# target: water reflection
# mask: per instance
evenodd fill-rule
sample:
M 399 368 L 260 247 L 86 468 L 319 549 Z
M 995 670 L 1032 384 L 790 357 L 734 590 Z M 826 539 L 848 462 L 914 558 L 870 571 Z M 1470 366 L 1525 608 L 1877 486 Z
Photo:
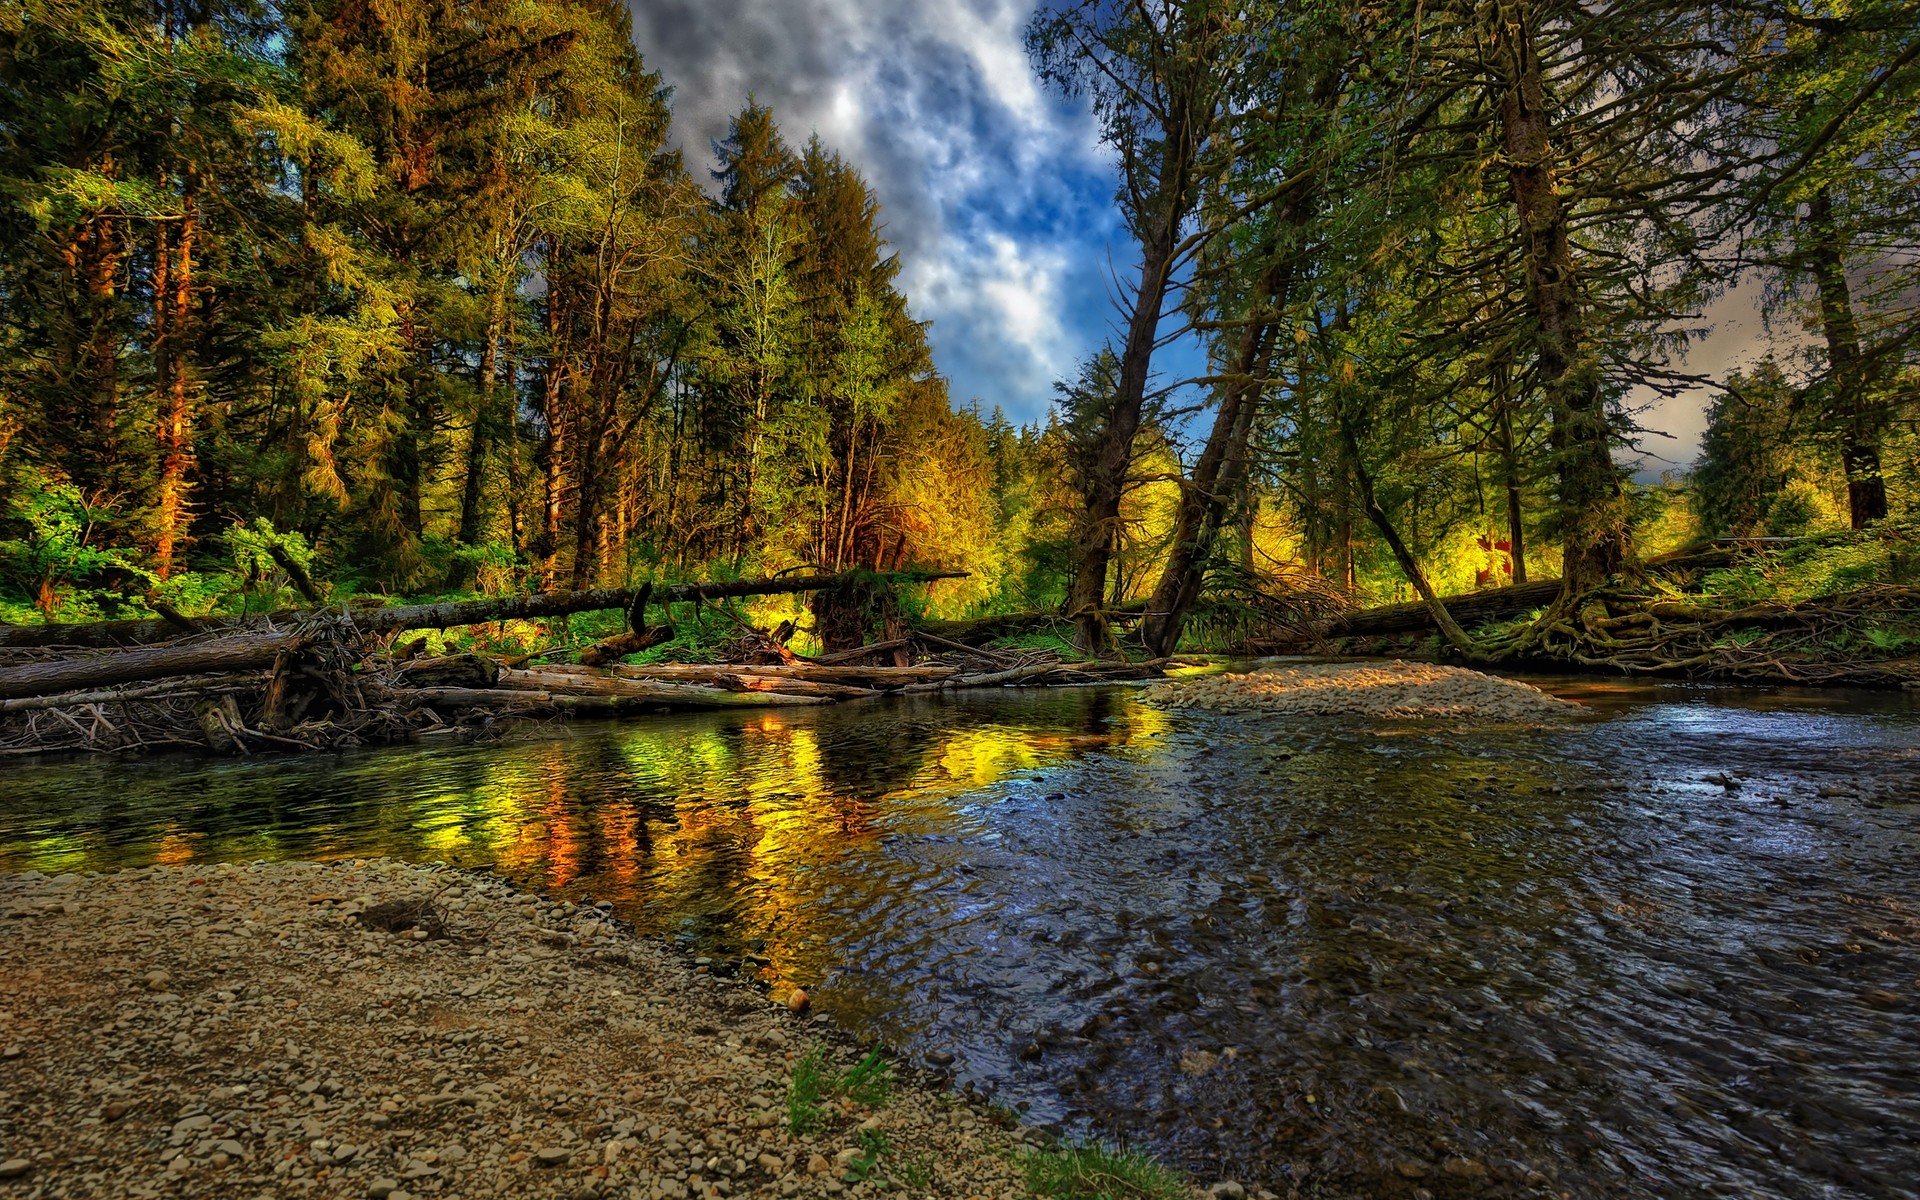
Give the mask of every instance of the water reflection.
M 1278 1184 L 1313 1177 L 1326 1195 L 1912 1195 L 1916 1173 L 1920 892 L 1920 719 L 1907 699 L 1561 681 L 1602 718 L 1549 729 L 1477 729 L 1169 716 L 1106 688 L 653 720 L 536 742 L 248 763 L 47 764 L 0 773 L 0 867 L 57 870 L 161 861 L 388 854 L 490 865 L 531 885 L 614 899 L 632 920 L 721 953 L 758 953 L 771 979 L 805 981 L 841 1020 L 906 1048 L 955 1053 L 964 1078 L 1034 1113 L 1146 1142 L 1195 1167 Z

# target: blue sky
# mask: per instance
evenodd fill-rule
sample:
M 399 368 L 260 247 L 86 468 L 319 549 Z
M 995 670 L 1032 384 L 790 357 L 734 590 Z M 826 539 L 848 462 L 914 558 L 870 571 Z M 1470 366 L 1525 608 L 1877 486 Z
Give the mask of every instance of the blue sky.
M 880 197 L 888 236 L 903 258 L 902 286 L 919 318 L 931 320 L 935 358 L 959 406 L 976 399 L 1020 422 L 1042 419 L 1059 380 L 1114 333 L 1114 273 L 1126 277 L 1135 253 L 1113 206 L 1115 176 L 1090 112 L 1048 90 L 1035 75 L 1024 48 L 1024 30 L 1035 5 L 1027 0 L 630 0 L 635 40 L 647 63 L 675 87 L 676 135 L 696 172 L 710 166 L 709 146 L 751 94 L 772 108 L 792 145 L 815 132 L 862 170 Z M 1718 375 L 1755 357 L 1762 341 L 1755 286 L 1732 292 L 1705 314 L 1716 331 L 1689 354 L 1687 369 Z M 1707 394 L 1703 391 L 1656 405 L 1642 421 L 1673 436 L 1645 438 L 1641 477 L 1689 464 L 1697 452 Z M 1171 375 L 1199 370 L 1198 356 L 1189 351 L 1164 362 Z

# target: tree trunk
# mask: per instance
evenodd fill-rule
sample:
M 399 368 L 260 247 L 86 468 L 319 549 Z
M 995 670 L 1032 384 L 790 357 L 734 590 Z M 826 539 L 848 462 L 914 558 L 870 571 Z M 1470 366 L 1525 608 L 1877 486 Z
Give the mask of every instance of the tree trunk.
M 1359 498 L 1368 517 L 1387 544 L 1405 575 L 1431 614 L 1435 624 L 1452 647 L 1471 654 L 1476 646 L 1456 622 L 1427 580 L 1415 557 L 1401 538 L 1384 510 L 1377 502 L 1370 473 L 1366 470 L 1356 435 L 1340 400 L 1336 397 L 1333 403 L 1339 432 Z
M 162 222 L 155 264 L 156 365 L 162 387 L 158 440 L 160 463 L 155 510 L 155 573 L 162 581 L 170 577 L 186 521 L 187 474 L 191 459 L 191 417 L 187 345 L 191 316 L 191 285 L 195 234 L 194 193 L 190 180 L 184 191 L 179 231 L 169 256 Z
M 1503 363 L 1496 381 L 1497 421 L 1509 535 L 1509 552 L 1512 569 L 1511 584 L 1520 585 L 1527 583 L 1523 518 L 1523 498 L 1520 483 L 1518 456 L 1512 426 L 1511 374 Z
M 476 379 L 479 395 L 466 454 L 457 541 L 468 546 L 477 545 L 482 535 L 482 506 L 486 466 L 497 420 L 496 406 L 498 351 L 503 322 L 504 298 L 497 286 L 490 297 L 490 309 Z
M 0 699 L 49 694 L 184 675 L 271 668 L 280 652 L 298 643 L 295 635 L 275 632 L 249 634 L 181 646 L 160 646 L 83 659 L 53 661 L 0 669 Z
M 1179 500 L 1171 552 L 1149 601 L 1140 632 L 1149 655 L 1162 658 L 1175 652 L 1187 615 L 1199 596 L 1216 538 L 1229 507 L 1247 476 L 1249 438 L 1256 421 L 1269 370 L 1274 313 L 1285 306 L 1290 288 L 1291 262 L 1272 266 L 1259 281 L 1249 310 L 1231 380 L 1227 381 L 1208 441 Z
M 559 549 L 563 515 L 565 441 L 563 325 L 557 281 L 550 276 L 547 281 L 547 342 L 542 389 L 543 411 L 546 427 L 544 451 L 543 535 L 541 573 L 544 587 L 552 588 L 557 581 Z M 549 268 L 558 252 L 555 246 L 549 254 Z
M 1152 214 L 1143 246 L 1143 261 L 1128 324 L 1127 338 L 1120 361 L 1119 384 L 1101 428 L 1084 485 L 1082 521 L 1075 548 L 1075 569 L 1064 611 L 1076 625 L 1075 646 L 1085 654 L 1104 654 L 1110 650 L 1110 637 L 1104 618 L 1107 580 L 1134 440 L 1140 426 L 1144 399 L 1162 309 L 1169 284 L 1177 232 L 1186 212 L 1193 150 L 1184 129 L 1179 136 L 1168 138 L 1162 169 L 1165 185 L 1162 211 Z
M 1563 550 L 1563 585 L 1570 595 L 1598 585 L 1622 565 L 1631 549 L 1620 474 L 1611 457 L 1612 440 L 1602 391 L 1599 362 L 1585 342 L 1580 284 L 1570 245 L 1568 213 L 1557 187 L 1542 73 L 1528 0 L 1507 0 L 1494 6 L 1491 32 L 1503 144 L 1511 190 L 1523 235 L 1528 294 L 1534 317 L 1537 363 L 1551 407 Z
M 1880 449 L 1882 429 L 1868 397 L 1861 349 L 1839 234 L 1835 226 L 1830 192 L 1822 188 L 1811 201 L 1809 225 L 1812 243 L 1808 257 L 1818 289 L 1822 326 L 1829 356 L 1829 383 L 1833 396 L 1833 414 L 1840 426 L 1842 462 L 1847 478 L 1851 528 L 1857 530 L 1888 515 L 1888 497 L 1882 471 Z

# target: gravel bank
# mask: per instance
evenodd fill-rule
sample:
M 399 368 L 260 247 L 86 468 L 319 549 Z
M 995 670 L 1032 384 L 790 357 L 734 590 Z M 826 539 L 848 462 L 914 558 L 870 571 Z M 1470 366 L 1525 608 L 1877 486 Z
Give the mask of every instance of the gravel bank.
M 894 1175 L 893 1195 L 1002 1199 L 1026 1195 L 1009 1154 L 1020 1138 L 955 1098 L 902 1083 L 878 1112 L 840 1102 L 813 1135 L 789 1135 L 784 1101 L 791 1064 L 815 1042 L 806 1025 L 745 985 L 700 974 L 660 945 L 625 934 L 599 909 L 540 901 L 485 877 L 382 862 L 160 868 L 87 876 L 0 875 L 0 1197 L 565 1197 L 571 1200 L 877 1196 L 883 1184 L 846 1180 L 876 1129 L 890 1147 L 872 1176 Z M 378 902 L 436 894 L 452 937 L 366 929 L 354 915 Z M 829 1047 L 830 1061 L 843 1070 L 853 1059 Z
M 1244 674 L 1226 674 L 1171 681 L 1146 690 L 1144 700 L 1162 708 L 1309 715 L 1351 714 L 1389 718 L 1453 717 L 1522 722 L 1562 718 L 1582 711 L 1582 706 L 1557 698 L 1527 683 L 1462 668 L 1396 660 L 1388 664 L 1356 663 L 1313 664 L 1275 667 Z

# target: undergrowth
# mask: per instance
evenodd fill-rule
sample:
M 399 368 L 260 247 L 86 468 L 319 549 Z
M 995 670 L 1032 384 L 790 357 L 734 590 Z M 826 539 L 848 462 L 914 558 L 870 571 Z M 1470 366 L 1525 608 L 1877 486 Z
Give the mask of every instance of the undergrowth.
M 891 1070 L 877 1048 L 846 1072 L 833 1072 L 827 1063 L 825 1049 L 815 1045 L 795 1062 L 790 1076 L 787 1094 L 787 1115 L 790 1134 L 801 1135 L 819 1126 L 826 1119 L 829 1103 L 845 1098 L 868 1109 L 882 1108 L 891 1100 L 893 1083 Z
M 1112 1151 L 1095 1144 L 1031 1150 L 1019 1160 L 1030 1192 L 1043 1200 L 1184 1200 L 1187 1185 L 1180 1175 L 1144 1154 L 1129 1150 Z

